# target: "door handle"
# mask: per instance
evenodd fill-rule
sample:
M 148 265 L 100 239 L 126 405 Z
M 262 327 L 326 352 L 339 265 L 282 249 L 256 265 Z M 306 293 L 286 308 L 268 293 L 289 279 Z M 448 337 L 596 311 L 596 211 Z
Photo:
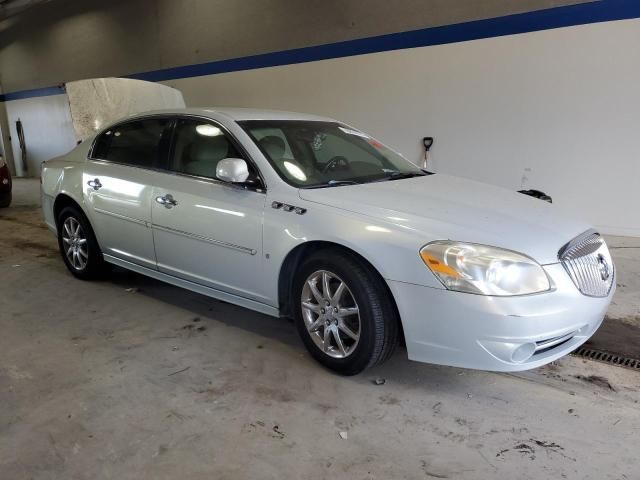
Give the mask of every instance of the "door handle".
M 166 194 L 163 196 L 159 196 L 155 198 L 156 202 L 160 204 L 165 206 L 165 208 L 169 209 L 178 204 L 178 203 L 173 197 L 171 194 Z
M 89 186 L 95 190 L 99 190 L 102 186 L 99 179 L 97 178 L 93 179 L 95 180 L 91 180 L 87 182 L 88 186 Z

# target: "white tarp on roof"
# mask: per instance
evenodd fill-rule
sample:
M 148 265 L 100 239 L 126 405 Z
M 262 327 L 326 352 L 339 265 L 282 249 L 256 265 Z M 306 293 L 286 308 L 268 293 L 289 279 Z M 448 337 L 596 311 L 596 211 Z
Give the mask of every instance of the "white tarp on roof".
M 124 117 L 150 110 L 178 108 L 185 108 L 184 99 L 180 91 L 161 84 L 138 80 L 118 78 L 103 78 L 99 79 L 82 80 L 66 83 L 66 92 L 68 97 L 75 136 L 78 141 L 85 140 L 110 123 Z

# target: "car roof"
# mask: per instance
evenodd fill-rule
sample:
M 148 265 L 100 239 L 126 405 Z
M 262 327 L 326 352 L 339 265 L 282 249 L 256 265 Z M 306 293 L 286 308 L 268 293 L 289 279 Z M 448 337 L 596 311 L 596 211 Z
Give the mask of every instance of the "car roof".
M 220 107 L 215 107 L 211 108 L 194 108 L 172 109 L 159 110 L 149 111 L 134 115 L 128 118 L 133 118 L 140 117 L 152 114 L 180 115 L 181 114 L 196 115 L 215 118 L 217 116 L 225 116 L 235 121 L 254 120 L 295 120 L 318 121 L 324 121 L 335 122 L 336 120 L 326 117 L 302 113 L 263 109 L 238 108 Z

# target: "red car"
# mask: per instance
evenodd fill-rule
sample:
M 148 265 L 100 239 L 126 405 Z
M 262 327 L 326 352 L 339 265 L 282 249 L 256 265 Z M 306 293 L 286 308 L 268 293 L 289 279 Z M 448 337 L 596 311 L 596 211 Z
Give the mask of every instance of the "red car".
M 0 208 L 8 207 L 10 205 L 12 197 L 12 184 L 11 175 L 9 171 L 8 167 L 2 156 L 0 156 Z

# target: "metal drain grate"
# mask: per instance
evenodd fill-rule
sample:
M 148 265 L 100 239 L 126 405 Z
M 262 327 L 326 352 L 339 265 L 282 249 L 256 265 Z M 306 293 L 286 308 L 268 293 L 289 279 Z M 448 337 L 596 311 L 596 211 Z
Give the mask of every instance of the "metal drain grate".
M 574 355 L 579 356 L 593 360 L 633 369 L 640 369 L 640 359 L 631 358 L 585 347 L 582 347 L 571 353 Z

